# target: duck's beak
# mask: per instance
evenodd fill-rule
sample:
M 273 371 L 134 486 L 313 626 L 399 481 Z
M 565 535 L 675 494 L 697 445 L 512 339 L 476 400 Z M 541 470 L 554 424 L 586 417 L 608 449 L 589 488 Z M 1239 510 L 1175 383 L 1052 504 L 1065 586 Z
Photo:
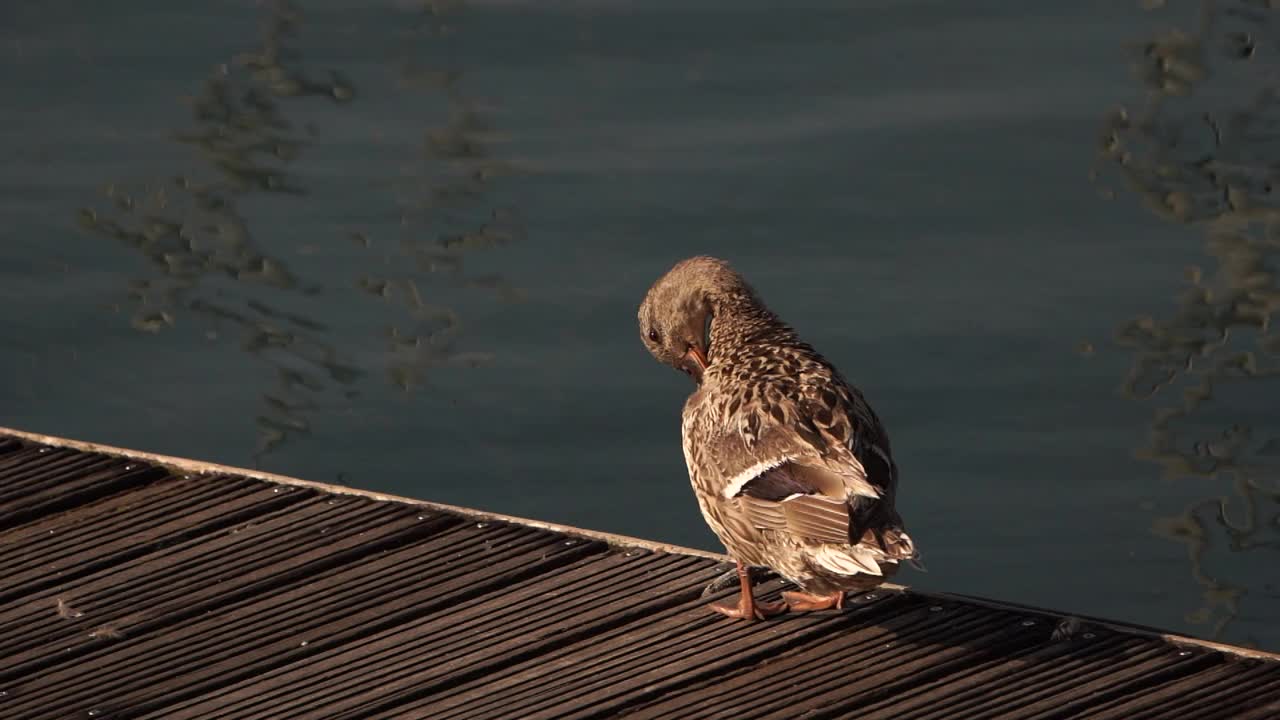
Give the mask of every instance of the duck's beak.
M 703 351 L 699 348 L 691 345 L 682 358 L 681 363 L 681 369 L 699 382 L 701 382 L 703 371 L 708 367 L 708 362 Z

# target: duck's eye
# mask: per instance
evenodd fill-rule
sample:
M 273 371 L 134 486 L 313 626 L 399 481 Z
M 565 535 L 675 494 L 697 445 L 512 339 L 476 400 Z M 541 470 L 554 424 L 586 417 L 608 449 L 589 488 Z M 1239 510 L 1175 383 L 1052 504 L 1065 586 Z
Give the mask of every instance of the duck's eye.
M 654 343 L 658 343 L 660 339 L 659 332 L 655 329 L 650 329 L 648 333 L 648 337 L 650 341 Z

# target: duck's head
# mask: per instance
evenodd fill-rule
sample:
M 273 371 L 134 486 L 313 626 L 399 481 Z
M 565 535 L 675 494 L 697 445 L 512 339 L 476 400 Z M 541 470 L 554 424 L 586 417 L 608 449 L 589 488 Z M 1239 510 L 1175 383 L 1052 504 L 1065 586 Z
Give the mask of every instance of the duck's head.
M 650 288 L 638 311 L 639 328 L 642 340 L 648 350 L 658 361 L 676 368 L 699 381 L 711 361 L 710 328 L 718 298 L 729 292 L 745 288 L 742 278 L 723 261 L 712 257 L 700 256 L 679 262 Z

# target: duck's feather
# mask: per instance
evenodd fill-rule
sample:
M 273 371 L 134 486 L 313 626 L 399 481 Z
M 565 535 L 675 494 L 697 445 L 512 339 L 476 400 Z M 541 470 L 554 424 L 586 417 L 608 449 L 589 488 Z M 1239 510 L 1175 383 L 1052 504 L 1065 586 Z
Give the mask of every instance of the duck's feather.
M 811 561 L 830 573 L 879 575 L 880 563 L 915 558 L 916 550 L 892 505 L 898 476 L 881 423 L 859 393 L 806 345 L 770 347 L 770 366 L 790 369 L 788 373 L 754 372 L 744 375 L 731 393 L 723 384 L 708 394 L 696 393 L 686 411 L 686 421 L 702 419 L 698 439 L 685 435 L 694 484 L 734 507 L 741 521 L 758 530 L 781 532 L 812 548 Z M 738 520 L 725 522 L 730 533 Z
M 736 499 L 756 528 L 787 531 L 800 538 L 816 542 L 835 543 L 848 543 L 850 523 L 849 507 L 847 501 L 814 495 L 794 495 L 779 501 L 764 500 L 744 494 Z

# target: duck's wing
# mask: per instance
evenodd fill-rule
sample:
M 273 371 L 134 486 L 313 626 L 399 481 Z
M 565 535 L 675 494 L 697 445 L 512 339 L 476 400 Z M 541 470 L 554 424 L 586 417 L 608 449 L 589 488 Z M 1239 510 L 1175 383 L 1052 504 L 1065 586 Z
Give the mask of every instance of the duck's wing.
M 890 556 L 899 520 L 892 506 L 897 473 L 882 426 L 863 398 L 837 377 L 827 382 L 789 388 L 792 392 L 760 393 L 754 402 L 731 405 L 731 430 L 701 445 L 704 466 L 714 467 L 720 497 L 737 503 L 755 527 L 786 531 L 803 540 L 820 543 L 875 544 Z

